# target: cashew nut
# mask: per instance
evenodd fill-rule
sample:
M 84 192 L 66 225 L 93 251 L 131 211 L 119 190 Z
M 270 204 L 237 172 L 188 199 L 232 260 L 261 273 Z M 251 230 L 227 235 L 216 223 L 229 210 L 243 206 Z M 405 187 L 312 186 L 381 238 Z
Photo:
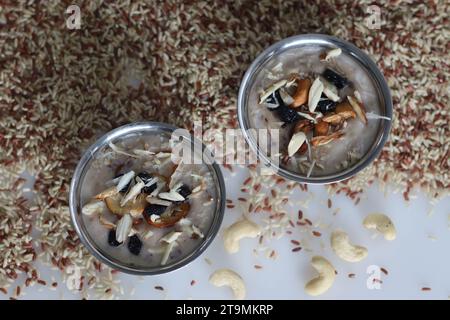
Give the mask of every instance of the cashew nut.
M 224 232 L 224 247 L 228 253 L 235 253 L 239 251 L 239 241 L 243 238 L 254 238 L 258 236 L 261 230 L 259 226 L 253 222 L 249 220 L 244 218 L 244 219 L 236 222 L 227 228 Z
M 349 262 L 357 262 L 362 260 L 367 257 L 368 253 L 367 249 L 364 247 L 351 244 L 349 238 L 348 234 L 340 230 L 335 230 L 331 235 L 331 246 L 336 255 L 342 259 Z
M 246 292 L 245 284 L 242 278 L 235 272 L 229 269 L 218 269 L 210 276 L 209 281 L 211 284 L 217 287 L 226 286 L 230 287 L 232 289 L 235 299 L 242 300 L 245 298 Z
M 104 202 L 100 200 L 93 200 L 89 202 L 82 207 L 82 213 L 87 216 L 93 216 L 91 215 L 102 213 L 103 211 L 106 207 Z
M 383 214 L 377 213 L 368 215 L 363 222 L 363 226 L 368 229 L 375 229 L 379 232 L 383 234 L 386 240 L 394 240 L 396 237 L 396 231 L 395 227 L 393 223 L 389 217 Z
M 329 290 L 333 284 L 336 276 L 335 269 L 331 263 L 323 257 L 319 256 L 314 256 L 311 261 L 312 267 L 320 274 L 315 278 L 314 278 L 308 282 L 305 286 L 305 292 L 312 296 L 317 296 L 322 294 Z

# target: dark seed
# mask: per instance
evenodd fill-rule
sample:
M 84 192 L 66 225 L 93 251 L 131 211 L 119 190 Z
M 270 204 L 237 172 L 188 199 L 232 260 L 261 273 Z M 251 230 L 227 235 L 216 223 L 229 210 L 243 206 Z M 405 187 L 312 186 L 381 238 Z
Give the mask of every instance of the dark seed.
M 267 98 L 265 102 L 269 104 L 274 104 L 278 105 L 278 103 L 277 99 L 275 95 L 275 92 L 273 93 Z M 270 110 L 273 110 L 271 107 Z
M 279 92 L 279 90 L 276 90 L 272 95 L 267 98 L 266 102 L 269 103 L 278 105 L 278 107 L 276 108 L 267 108 L 271 111 L 276 111 L 278 115 L 281 120 L 282 121 L 286 123 L 292 123 L 297 121 L 301 119 L 297 112 L 292 109 L 289 108 L 283 101 Z
M 155 183 L 147 187 L 143 187 L 141 190 L 141 193 L 144 193 L 149 194 L 153 192 L 157 187 L 157 183 Z
M 301 118 L 299 114 L 294 110 L 289 108 L 289 107 L 284 104 L 280 104 L 280 106 L 279 107 L 274 110 L 276 110 L 279 117 L 283 122 L 288 123 L 292 123 L 297 121 Z
M 336 86 L 336 88 L 341 89 L 348 85 L 349 83 L 349 81 L 344 77 L 334 71 L 330 69 L 326 69 L 323 73 L 324 78 Z
M 145 172 L 142 172 L 137 175 L 137 177 L 139 177 L 146 185 L 153 177 L 153 176 Z M 141 191 L 143 193 L 149 194 L 153 192 L 157 187 L 157 183 L 154 183 L 154 184 L 142 188 Z
M 279 90 L 275 90 L 266 100 L 266 102 L 272 104 L 277 105 L 277 107 L 273 108 L 269 108 L 268 107 L 269 111 L 273 111 L 278 110 L 281 105 L 285 105 L 284 101 L 283 101 L 279 92 Z
M 154 214 L 159 216 L 164 213 L 167 207 L 162 205 L 154 204 L 150 204 L 145 208 L 143 213 L 145 218 L 148 219 Z
M 116 231 L 115 229 L 111 229 L 109 232 L 108 237 L 108 244 L 111 246 L 116 247 L 122 244 L 116 240 Z
M 145 172 L 142 172 L 137 175 L 137 177 L 138 177 L 145 183 L 149 182 L 153 177 L 149 174 Z
M 317 107 L 318 110 L 323 113 L 329 112 L 334 110 L 335 109 L 337 104 L 331 100 L 330 100 L 327 98 L 322 96 L 319 101 Z
M 187 186 L 183 184 L 180 188 L 177 189 L 177 192 L 182 196 L 185 198 L 187 198 L 191 193 L 191 191 L 188 186 Z
M 137 235 L 134 235 L 129 238 L 128 247 L 129 251 L 133 254 L 135 255 L 139 255 L 142 247 L 142 242 L 138 237 Z

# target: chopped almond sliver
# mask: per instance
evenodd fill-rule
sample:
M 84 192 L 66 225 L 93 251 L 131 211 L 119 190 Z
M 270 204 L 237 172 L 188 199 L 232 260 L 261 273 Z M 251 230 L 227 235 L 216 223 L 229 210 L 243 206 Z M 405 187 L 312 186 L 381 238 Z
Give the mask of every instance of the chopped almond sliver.
M 332 113 L 323 117 L 322 120 L 323 122 L 330 123 L 334 125 L 339 125 L 344 119 L 341 115 Z
M 358 116 L 359 119 L 365 124 L 367 124 L 367 119 L 365 110 L 363 106 L 357 99 L 350 96 L 347 96 L 349 102 Z
M 320 55 L 320 59 L 323 61 L 328 61 L 332 58 L 339 56 L 342 52 L 343 51 L 339 48 L 335 48 L 327 52 L 326 54 L 324 53 Z
M 314 146 L 320 146 L 325 145 L 333 141 L 340 139 L 344 134 L 343 132 L 339 131 L 337 131 L 330 135 L 326 136 L 321 136 L 313 137 L 311 140 L 311 144 Z
M 306 136 L 304 132 L 296 132 L 298 133 L 294 133 L 289 143 L 288 148 L 288 153 L 289 157 L 292 157 L 300 148 L 306 140 L 307 137 Z
M 312 84 L 309 91 L 308 98 L 308 107 L 310 112 L 314 112 L 317 106 L 323 91 L 324 87 L 323 83 L 321 82 L 320 78 L 316 78 Z
M 259 103 L 263 103 L 271 94 L 280 88 L 284 86 L 285 86 L 288 81 L 285 79 L 283 79 L 273 84 L 263 92 L 261 94 Z

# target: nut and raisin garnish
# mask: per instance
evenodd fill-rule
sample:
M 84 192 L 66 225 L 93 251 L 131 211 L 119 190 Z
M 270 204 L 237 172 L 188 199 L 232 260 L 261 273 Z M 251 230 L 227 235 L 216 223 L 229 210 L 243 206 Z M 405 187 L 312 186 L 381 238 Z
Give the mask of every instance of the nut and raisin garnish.
M 365 109 L 359 93 L 352 82 L 339 70 L 339 65 L 330 63 L 341 54 L 342 50 L 337 48 L 321 54 L 320 64 L 325 64 L 320 73 L 298 71 L 298 73 L 291 73 L 286 77 L 273 83 L 260 93 L 259 102 L 274 114 L 281 122 L 280 130 L 289 130 L 290 140 L 287 146 L 287 150 L 280 150 L 285 164 L 290 158 L 305 159 L 309 163 L 308 178 L 311 173 L 318 159 L 317 153 L 319 149 L 346 138 L 346 127 L 355 120 L 367 125 L 367 118 Z
M 167 153 L 140 152 L 145 156 L 144 161 L 133 163 L 133 159 L 124 161 L 127 165 L 119 164 L 119 173 L 110 180 L 103 183 L 107 188 L 94 196 L 82 209 L 83 214 L 93 219 L 97 214 L 99 224 L 105 231 L 107 245 L 112 248 L 126 247 L 128 252 L 134 256 L 141 256 L 145 252 L 148 259 L 152 256 L 151 251 L 157 243 L 156 250 L 162 253 L 161 264 L 165 264 L 169 260 L 170 254 L 181 234 L 186 233 L 185 238 L 194 241 L 203 237 L 203 232 L 188 218 L 191 211 L 191 198 L 206 191 L 205 180 L 200 176 L 193 174 L 196 178 L 186 177 L 181 173 L 175 173 L 180 164 L 171 164 L 168 171 L 161 168 L 159 159 L 167 158 Z M 124 170 L 125 166 L 153 168 L 144 170 Z M 122 155 L 134 155 L 114 146 L 111 150 L 118 151 Z M 144 164 L 153 154 L 154 160 L 150 166 Z M 194 184 L 195 189 L 189 185 Z

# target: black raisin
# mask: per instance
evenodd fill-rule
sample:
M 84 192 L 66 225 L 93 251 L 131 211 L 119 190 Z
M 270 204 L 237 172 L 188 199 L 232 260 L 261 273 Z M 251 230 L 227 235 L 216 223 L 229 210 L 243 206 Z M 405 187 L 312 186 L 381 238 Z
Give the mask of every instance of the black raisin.
M 274 92 L 266 99 L 266 101 L 265 102 L 269 104 L 274 104 L 278 105 L 278 102 L 276 97 L 275 96 L 275 92 L 279 91 L 278 90 Z
M 290 108 L 283 103 L 279 107 L 275 109 L 278 115 L 281 120 L 282 121 L 286 123 L 292 123 L 297 121 L 301 118 L 299 114 L 294 110 Z
M 145 172 L 142 172 L 137 175 L 137 177 L 138 177 L 145 183 L 149 182 L 153 177 L 153 176 Z
M 318 103 L 317 108 L 320 112 L 324 113 L 332 111 L 336 108 L 336 102 L 334 102 L 325 97 L 321 97 Z
M 274 111 L 278 109 L 279 106 L 283 104 L 285 104 L 284 103 L 279 92 L 279 90 L 275 90 L 266 100 L 266 103 L 277 105 L 278 107 L 275 108 L 267 108 L 271 111 Z
M 151 185 L 146 187 L 143 187 L 141 190 L 142 193 L 150 194 L 151 193 L 157 188 L 157 183 L 155 183 Z
M 336 86 L 336 88 L 341 89 L 348 85 L 349 83 L 349 81 L 344 77 L 334 71 L 330 69 L 326 69 L 323 73 L 324 78 Z
M 275 108 L 267 108 L 271 111 L 276 111 L 278 116 L 281 120 L 282 121 L 286 123 L 292 123 L 297 121 L 301 119 L 297 112 L 287 106 L 282 99 L 279 90 L 275 90 L 272 94 L 266 101 L 267 103 L 276 104 L 279 106 Z
M 153 177 L 153 176 L 145 172 L 142 172 L 137 175 L 145 184 L 148 183 Z M 157 188 L 157 183 L 153 183 L 152 185 L 144 187 L 141 190 L 142 193 L 150 194 L 151 193 Z
M 154 214 L 159 216 L 164 213 L 167 207 L 162 205 L 154 204 L 150 204 L 145 208 L 143 213 L 145 218 L 148 219 Z
M 191 191 L 188 186 L 187 186 L 183 184 L 180 188 L 177 189 L 177 192 L 186 199 L 191 193 Z
M 116 247 L 122 244 L 116 240 L 116 231 L 115 229 L 111 229 L 108 234 L 108 244 L 111 246 Z
M 142 247 L 142 242 L 137 235 L 134 235 L 130 237 L 128 243 L 128 248 L 130 252 L 134 255 L 139 255 Z

